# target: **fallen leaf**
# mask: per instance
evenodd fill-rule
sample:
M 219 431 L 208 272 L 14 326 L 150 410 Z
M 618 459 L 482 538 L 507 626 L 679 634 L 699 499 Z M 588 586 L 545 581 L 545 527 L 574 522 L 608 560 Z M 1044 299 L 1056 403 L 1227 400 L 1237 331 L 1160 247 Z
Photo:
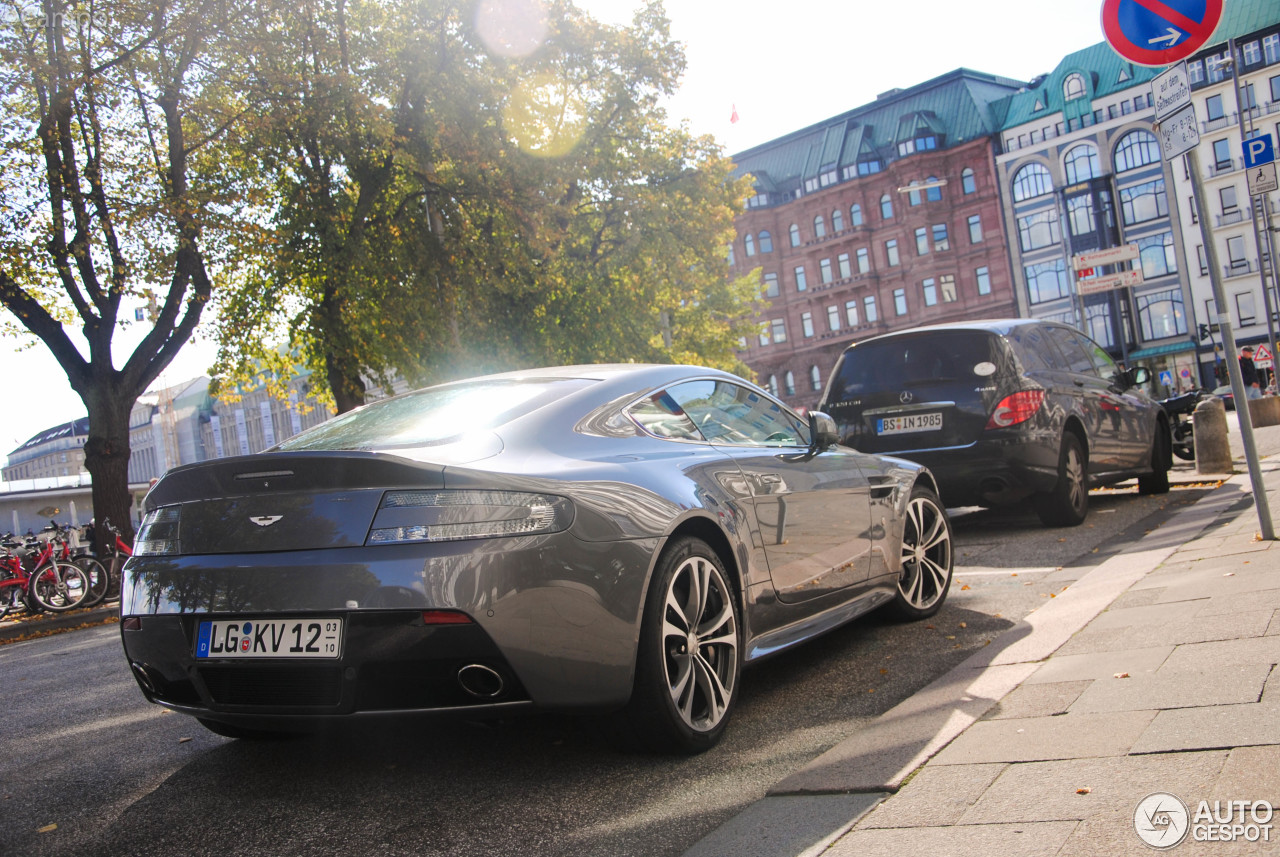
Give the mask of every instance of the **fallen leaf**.
M 951 640 L 955 640 L 957 636 L 953 635 L 949 635 L 945 637 L 947 638 L 945 639 Z
M 1051 598 L 1056 598 L 1056 593 L 1050 593 L 1049 596 Z
M 52 823 L 38 828 L 37 832 L 42 834 L 51 832 L 57 829 L 57 823 Z
M 968 590 L 972 587 L 966 584 L 961 586 L 961 591 Z
M 927 629 L 935 629 L 935 626 L 931 624 L 928 624 L 924 627 Z
M 1228 572 L 1223 575 L 1224 577 L 1228 577 L 1235 576 L 1235 572 Z
M 1016 572 L 1011 574 L 1012 577 L 1016 577 L 1019 575 Z
M 1086 795 L 1091 793 L 1092 789 L 1088 787 L 1084 787 L 1076 790 L 1076 793 L 1082 795 Z
M 193 739 L 189 737 L 181 737 L 178 742 L 180 744 L 191 742 Z
M 875 688 L 869 688 L 868 691 L 868 693 L 873 693 L 875 692 Z
M 1130 674 L 1126 672 L 1119 673 L 1115 673 L 1113 677 L 1117 679 L 1122 679 L 1129 678 Z
M 963 622 L 958 623 L 958 627 L 962 629 L 967 628 L 967 623 Z
M 889 671 L 885 668 L 881 668 L 879 672 L 880 672 L 881 675 L 887 675 Z
M 997 618 L 1001 618 L 1003 614 L 999 613 L 994 613 L 993 616 Z
M 1066 541 L 1066 538 L 1060 538 L 1059 537 L 1058 542 L 1063 543 Z

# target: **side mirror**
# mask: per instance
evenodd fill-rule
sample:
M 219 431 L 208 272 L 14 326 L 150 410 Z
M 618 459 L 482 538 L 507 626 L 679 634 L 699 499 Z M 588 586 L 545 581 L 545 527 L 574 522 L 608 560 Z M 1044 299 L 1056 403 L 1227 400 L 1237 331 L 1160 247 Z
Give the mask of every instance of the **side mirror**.
M 825 413 L 818 411 L 809 411 L 808 418 L 811 440 L 810 450 L 811 454 L 816 454 L 825 450 L 838 443 L 839 439 L 836 423 L 832 417 Z
M 1130 386 L 1139 386 L 1147 383 L 1151 378 L 1150 370 L 1144 366 L 1138 366 L 1130 370 L 1131 378 Z

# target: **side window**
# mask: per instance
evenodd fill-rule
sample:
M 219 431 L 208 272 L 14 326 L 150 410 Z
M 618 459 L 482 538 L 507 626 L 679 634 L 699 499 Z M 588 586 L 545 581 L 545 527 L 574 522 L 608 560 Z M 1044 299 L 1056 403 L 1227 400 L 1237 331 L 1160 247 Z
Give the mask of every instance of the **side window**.
M 1108 353 L 1100 346 L 1090 339 L 1082 335 L 1076 335 L 1082 346 L 1090 356 L 1097 372 L 1102 378 L 1108 381 L 1113 381 L 1120 375 L 1119 367 Z
M 739 446 L 808 446 L 807 426 L 777 402 L 743 386 L 722 380 L 688 381 L 673 387 L 667 393 L 691 419 L 703 436 L 712 443 Z
M 1046 331 L 1050 340 L 1056 344 L 1059 352 L 1066 361 L 1066 369 L 1077 374 L 1096 375 L 1097 371 L 1093 361 L 1090 355 L 1083 346 L 1081 337 L 1066 329 L 1054 327 L 1047 327 Z
M 1016 327 L 1010 334 L 1009 339 L 1013 346 L 1014 352 L 1022 366 L 1023 371 L 1031 372 L 1051 370 L 1055 368 L 1052 364 L 1057 358 L 1053 347 L 1047 340 L 1046 329 L 1036 326 Z
M 631 406 L 628 410 L 629 416 L 648 433 L 660 438 L 703 441 L 703 437 L 691 419 L 666 391 L 655 394 Z

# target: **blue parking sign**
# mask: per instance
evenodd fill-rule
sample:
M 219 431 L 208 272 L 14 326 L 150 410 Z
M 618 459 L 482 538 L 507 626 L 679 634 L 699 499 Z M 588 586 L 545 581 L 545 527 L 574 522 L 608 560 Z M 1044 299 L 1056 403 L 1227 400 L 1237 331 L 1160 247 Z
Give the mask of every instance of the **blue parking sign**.
M 1246 169 L 1273 162 L 1275 158 L 1272 142 L 1270 135 L 1265 134 L 1243 141 L 1244 162 Z

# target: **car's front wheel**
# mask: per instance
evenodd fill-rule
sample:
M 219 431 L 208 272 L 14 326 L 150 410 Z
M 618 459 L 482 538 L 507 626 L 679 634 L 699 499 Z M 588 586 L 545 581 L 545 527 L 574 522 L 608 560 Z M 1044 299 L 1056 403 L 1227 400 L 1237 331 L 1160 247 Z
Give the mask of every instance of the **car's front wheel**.
M 700 539 L 684 537 L 670 543 L 659 559 L 645 609 L 639 644 L 635 686 L 631 702 L 622 715 L 634 744 L 651 751 L 693 754 L 709 749 L 719 740 L 736 702 L 741 665 L 741 635 L 738 600 L 724 568 L 713 550 Z
M 905 619 L 916 620 L 931 616 L 937 612 L 945 600 L 951 583 L 953 567 L 952 534 L 948 516 L 936 494 L 921 486 L 915 486 L 907 506 L 901 549 L 901 567 L 896 594 L 892 607 L 893 611 Z
M 1078 526 L 1086 519 L 1088 511 L 1088 494 L 1085 456 L 1079 440 L 1074 434 L 1066 433 L 1063 438 L 1060 452 L 1058 482 L 1051 491 L 1035 495 L 1033 499 L 1034 508 L 1045 526 Z

